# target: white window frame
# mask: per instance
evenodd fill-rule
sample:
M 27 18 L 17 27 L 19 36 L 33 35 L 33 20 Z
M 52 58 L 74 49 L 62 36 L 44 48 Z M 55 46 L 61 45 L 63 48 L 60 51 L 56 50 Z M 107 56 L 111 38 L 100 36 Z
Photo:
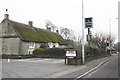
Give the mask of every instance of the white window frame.
M 33 51 L 33 49 L 29 49 L 28 52 L 28 54 L 33 54 L 34 49 Z
M 29 48 L 35 48 L 35 42 L 29 42 Z

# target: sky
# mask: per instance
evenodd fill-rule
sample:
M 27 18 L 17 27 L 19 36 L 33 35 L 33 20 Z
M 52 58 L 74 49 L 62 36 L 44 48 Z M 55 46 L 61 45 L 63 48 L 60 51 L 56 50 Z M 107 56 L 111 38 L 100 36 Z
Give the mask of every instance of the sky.
M 4 18 L 4 14 L 6 13 L 6 9 L 8 9 L 9 18 L 12 20 L 23 23 L 28 24 L 28 21 L 33 21 L 33 26 L 46 29 L 45 28 L 45 22 L 46 20 L 50 20 L 52 23 L 58 27 L 63 27 L 68 28 L 73 30 L 76 36 L 82 35 L 82 4 L 81 2 L 82 0 L 1 0 L 0 3 L 0 20 L 1 22 Z M 115 18 L 118 18 L 118 3 L 120 0 L 83 0 L 84 1 L 84 16 L 85 18 L 89 17 L 93 17 L 93 27 L 91 30 L 93 35 L 96 33 L 101 33 L 108 34 L 109 32 L 109 28 L 111 33 L 116 35 L 116 41 L 117 43 L 118 27 L 118 19 Z M 85 29 L 85 36 L 87 33 L 87 29 Z

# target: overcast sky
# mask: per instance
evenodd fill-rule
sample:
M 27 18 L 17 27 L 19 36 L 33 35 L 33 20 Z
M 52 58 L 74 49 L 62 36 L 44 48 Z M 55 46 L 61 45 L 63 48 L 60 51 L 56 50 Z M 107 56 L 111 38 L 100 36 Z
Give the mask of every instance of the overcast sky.
M 75 33 L 77 36 L 83 34 L 81 33 L 82 31 L 82 19 L 81 17 L 82 15 L 81 0 L 1 0 L 0 3 L 0 21 L 2 21 L 4 17 L 5 11 L 5 9 L 8 9 L 9 18 L 12 20 L 23 23 L 28 24 L 28 21 L 33 21 L 33 25 L 36 27 L 43 28 L 45 28 L 45 20 L 49 20 L 55 25 L 59 27 L 59 26 L 69 28 L 75 31 Z M 118 1 L 120 1 L 120 0 L 84 0 L 84 17 L 93 17 L 93 27 L 92 32 L 93 34 L 97 32 L 108 33 L 109 33 L 109 19 L 110 21 L 111 29 L 111 33 L 117 34 L 116 35 L 117 37 L 118 33 L 118 20 L 115 18 L 118 18 Z M 85 28 L 85 35 L 87 34 L 87 30 Z

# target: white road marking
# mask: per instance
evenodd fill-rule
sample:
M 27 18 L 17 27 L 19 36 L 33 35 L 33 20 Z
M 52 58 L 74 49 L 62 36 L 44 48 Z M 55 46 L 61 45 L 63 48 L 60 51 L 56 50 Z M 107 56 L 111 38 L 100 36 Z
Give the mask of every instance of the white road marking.
M 96 72 L 98 71 L 94 71 L 92 72 L 91 73 L 87 75 L 89 77 L 95 73 Z
M 93 71 L 102 65 L 104 62 L 101 62 L 100 64 L 90 70 L 79 76 L 75 79 L 73 80 L 76 80 L 83 77 L 84 76 Z

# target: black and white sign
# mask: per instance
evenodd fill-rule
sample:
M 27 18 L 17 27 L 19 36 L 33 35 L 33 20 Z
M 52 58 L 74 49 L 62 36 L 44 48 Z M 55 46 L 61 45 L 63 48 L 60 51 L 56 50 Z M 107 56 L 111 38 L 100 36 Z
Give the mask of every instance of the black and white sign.
M 85 28 L 92 28 L 93 26 L 93 18 L 91 17 L 89 18 L 85 18 Z

